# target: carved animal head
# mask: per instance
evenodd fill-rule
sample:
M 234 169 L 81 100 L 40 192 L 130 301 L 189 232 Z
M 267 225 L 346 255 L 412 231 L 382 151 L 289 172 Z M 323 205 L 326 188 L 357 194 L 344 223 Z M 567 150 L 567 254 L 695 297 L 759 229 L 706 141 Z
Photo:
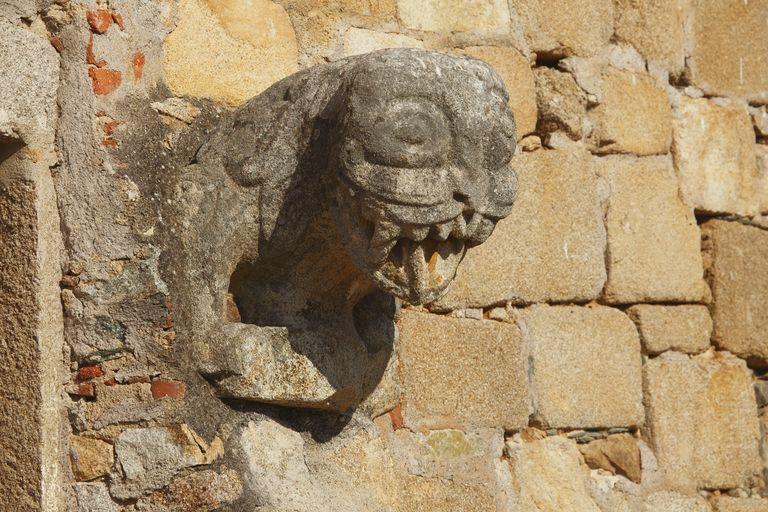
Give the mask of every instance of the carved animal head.
M 508 96 L 499 77 L 484 63 L 473 59 L 417 50 L 396 50 L 362 57 L 356 64 L 341 113 L 339 138 L 330 166 L 337 171 L 338 183 L 336 201 L 338 225 L 344 244 L 359 266 L 367 272 L 382 289 L 412 303 L 425 303 L 439 298 L 453 279 L 467 248 L 482 243 L 492 232 L 497 221 L 509 213 L 516 196 L 517 179 L 509 164 L 515 148 L 515 123 L 508 104 Z
M 260 231 L 260 254 L 275 257 L 290 251 L 319 212 L 330 205 L 337 227 L 338 237 L 356 265 L 384 290 L 413 304 L 436 300 L 448 287 L 467 248 L 482 243 L 491 234 L 497 221 L 509 213 L 516 196 L 517 178 L 509 163 L 515 149 L 515 124 L 502 81 L 487 64 L 472 58 L 414 49 L 396 49 L 375 52 L 312 68 L 282 80 L 225 119 L 214 137 L 198 152 L 198 161 L 222 165 L 231 179 L 243 186 L 257 188 Z

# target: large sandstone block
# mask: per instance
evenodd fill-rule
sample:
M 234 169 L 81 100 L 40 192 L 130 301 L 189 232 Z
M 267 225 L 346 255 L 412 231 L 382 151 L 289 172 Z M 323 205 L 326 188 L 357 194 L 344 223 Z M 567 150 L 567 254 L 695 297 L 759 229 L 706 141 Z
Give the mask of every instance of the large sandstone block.
M 398 15 L 406 27 L 417 30 L 448 33 L 457 32 L 468 32 L 483 35 L 503 34 L 509 32 L 510 22 L 510 15 L 506 0 L 398 0 Z
M 406 426 L 415 430 L 425 429 L 481 427 L 501 427 L 513 429 L 527 425 L 530 412 L 524 359 L 522 352 L 520 332 L 515 326 L 498 322 L 461 319 L 404 310 L 399 325 L 399 349 L 403 387 L 403 416 Z
M 377 426 L 350 425 L 339 434 L 323 443 L 306 442 L 301 434 L 271 420 L 249 422 L 236 441 L 243 456 L 244 484 L 267 510 L 301 512 L 371 511 L 413 512 L 422 511 L 479 511 L 508 510 L 493 508 L 500 495 L 508 493 L 506 463 L 501 460 L 504 440 L 502 429 L 482 429 L 475 431 L 441 430 L 419 433 L 404 429 L 394 430 L 385 416 L 376 420 Z
M 135 498 L 154 490 L 162 488 L 171 482 L 174 475 L 181 469 L 210 463 L 200 445 L 199 438 L 185 425 L 176 425 L 169 427 L 134 428 L 123 431 L 115 440 L 115 451 L 118 469 L 112 478 L 113 482 L 110 489 L 112 495 L 120 500 Z
M 721 354 L 706 354 L 693 358 L 680 354 L 669 352 L 648 361 L 644 367 L 644 379 L 646 407 L 646 434 L 658 460 L 659 471 L 669 486 L 686 493 L 699 488 L 733 488 L 749 484 L 751 478 L 761 471 L 757 409 L 751 381 L 751 372 L 741 359 Z
M 39 448 L 42 434 L 38 420 L 41 403 L 39 388 L 30 394 L 29 379 L 33 382 L 40 369 L 35 340 L 37 325 L 37 310 L 34 292 L 37 271 L 36 252 L 37 231 L 35 205 L 36 196 L 33 184 L 15 180 L 0 187 L 0 231 L 4 234 L 0 248 L 0 308 L 4 313 L 0 317 L 0 355 L 4 368 L 0 375 L 0 425 L 7 434 L 0 438 L 0 492 L 5 500 L 19 509 L 39 510 L 43 483 L 41 454 Z
M 600 82 L 601 94 L 600 103 L 589 112 L 593 127 L 590 139 L 596 153 L 633 153 L 639 155 L 647 155 L 667 153 L 670 147 L 672 132 L 672 112 L 666 92 L 655 84 L 650 76 L 628 72 L 609 67 L 603 74 Z
M 585 464 L 575 442 L 563 437 L 554 436 L 531 442 L 512 441 L 507 443 L 506 449 L 512 478 L 522 511 L 549 512 L 598 512 L 602 511 L 589 493 L 589 469 Z
M 451 480 L 457 483 L 476 485 L 490 484 L 494 486 L 501 483 L 496 481 L 498 465 L 501 459 L 504 446 L 504 434 L 501 428 L 485 428 L 465 432 L 453 429 L 433 430 L 426 433 L 418 433 L 402 428 L 389 432 L 390 448 L 397 465 L 409 473 L 425 478 Z
M 424 44 L 419 40 L 402 34 L 381 32 L 360 28 L 352 27 L 344 33 L 343 50 L 344 57 L 367 53 L 388 48 L 423 48 Z
M 556 428 L 595 428 L 640 425 L 643 420 L 640 343 L 633 322 L 619 310 L 602 306 L 587 307 L 535 305 L 529 308 L 514 310 L 513 314 L 523 336 L 523 343 L 530 359 L 530 380 L 536 418 L 546 426 Z
M 73 488 L 77 503 L 77 507 L 76 512 L 119 512 L 120 508 L 111 498 L 106 484 L 99 482 L 92 483 L 76 483 Z
M 473 485 L 454 482 L 450 480 L 432 479 L 411 476 L 403 478 L 400 494 L 394 510 L 398 512 L 453 512 L 457 510 L 468 511 L 492 511 L 497 510 L 494 497 L 483 485 Z
M 510 0 L 510 7 L 521 20 L 525 37 L 532 51 L 542 56 L 553 58 L 559 58 L 575 55 L 587 57 L 594 55 L 607 43 L 613 32 L 613 5 L 611 0 Z
M 109 474 L 114 460 L 112 445 L 101 440 L 97 439 L 80 436 L 70 436 L 70 459 L 74 476 L 79 481 L 86 481 L 95 479 Z
M 515 116 L 516 132 L 518 140 L 535 131 L 537 120 L 537 110 L 534 79 L 530 64 L 526 58 L 518 51 L 512 48 L 496 46 L 471 46 L 463 49 L 462 53 L 480 59 L 491 65 L 503 80 L 509 94 L 509 104 Z
M 655 355 L 669 350 L 673 350 L 687 353 L 699 353 L 705 351 L 710 345 L 710 339 L 712 331 L 712 321 L 708 308 L 702 305 L 673 305 L 675 306 L 643 304 L 632 306 L 626 312 L 636 324 L 645 353 Z
M 0 81 L 0 145 L 10 136 L 23 139 L 26 144 L 39 144 L 43 138 L 50 143 L 56 126 L 56 95 L 59 73 L 59 61 L 57 53 L 46 40 L 31 31 L 20 28 L 0 18 L 0 69 L 4 69 Z
M 637 49 L 640 54 L 648 60 L 660 63 L 667 69 L 674 73 L 679 73 L 683 68 L 685 55 L 684 8 L 682 0 L 614 0 L 615 18 L 615 35 L 619 41 L 628 43 Z
M 184 0 L 178 4 L 178 24 L 164 42 L 164 65 L 166 81 L 173 94 L 207 98 L 234 106 L 242 103 L 261 92 L 273 83 L 298 70 L 298 52 L 295 34 L 288 15 L 282 7 L 269 0 L 254 0 L 245 8 L 233 0 L 220 1 Z
M 756 497 L 746 498 L 737 498 L 724 496 L 720 496 L 713 499 L 712 502 L 714 512 L 765 512 L 768 508 L 768 499 Z
M 707 294 L 700 251 L 700 234 L 692 210 L 680 200 L 678 188 L 669 159 L 664 157 L 637 159 L 621 157 L 599 158 L 598 171 L 606 182 L 609 195 L 606 204 L 606 225 L 608 240 L 607 260 L 608 277 L 604 292 L 605 300 L 612 303 L 658 302 L 697 302 L 703 300 Z
M 689 39 L 690 53 L 688 61 L 688 73 L 692 82 L 710 95 L 744 97 L 752 101 L 767 102 L 768 98 L 768 29 L 765 22 L 768 15 L 768 0 L 695 0 L 690 3 L 691 23 Z
M 135 506 L 136 510 L 161 511 L 176 510 L 180 512 L 195 512 L 221 510 L 236 501 L 242 493 L 243 485 L 238 472 L 225 467 L 221 471 L 209 470 L 198 470 L 174 478 L 170 485 L 164 488 L 138 500 Z
M 585 301 L 598 297 L 605 280 L 604 252 L 605 238 L 601 207 L 598 197 L 596 176 L 590 165 L 592 159 L 585 151 L 569 149 L 524 153 L 512 161 L 519 178 L 519 196 L 511 214 L 497 225 L 495 232 L 484 244 L 469 251 L 448 294 L 438 302 L 443 307 L 483 306 L 508 301 L 515 303 Z
M 754 148 L 755 137 L 748 111 L 740 106 L 720 106 L 705 98 L 695 99 L 683 97 L 673 123 L 673 155 L 684 198 L 698 210 L 714 213 L 729 213 L 752 215 L 758 211 L 756 158 Z
M 702 225 L 707 266 L 707 275 L 714 299 L 711 309 L 714 326 L 713 341 L 717 346 L 745 358 L 752 358 L 765 364 L 768 360 L 768 231 L 734 222 L 712 220 Z
M 662 491 L 651 494 L 644 502 L 642 512 L 710 512 L 711 509 L 705 499 L 701 497 L 686 496 L 673 492 Z
M 760 212 L 764 214 L 768 213 L 768 145 L 760 144 L 755 144 L 755 150 L 757 158 L 758 180 L 758 208 Z

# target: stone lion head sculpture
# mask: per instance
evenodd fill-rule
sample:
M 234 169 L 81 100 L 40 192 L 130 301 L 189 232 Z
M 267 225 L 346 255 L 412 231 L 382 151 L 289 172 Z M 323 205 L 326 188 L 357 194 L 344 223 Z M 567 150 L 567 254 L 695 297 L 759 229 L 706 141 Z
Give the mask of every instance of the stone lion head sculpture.
M 491 234 L 497 221 L 509 213 L 516 195 L 516 177 L 509 164 L 515 148 L 515 124 L 502 83 L 496 74 L 482 62 L 435 53 L 402 50 L 379 58 L 360 59 L 359 70 L 350 81 L 350 93 L 340 113 L 340 138 L 331 164 L 338 172 L 337 200 L 340 229 L 352 234 L 346 245 L 360 266 L 368 271 L 382 289 L 412 303 L 430 302 L 442 295 L 452 280 L 467 248 L 482 243 Z

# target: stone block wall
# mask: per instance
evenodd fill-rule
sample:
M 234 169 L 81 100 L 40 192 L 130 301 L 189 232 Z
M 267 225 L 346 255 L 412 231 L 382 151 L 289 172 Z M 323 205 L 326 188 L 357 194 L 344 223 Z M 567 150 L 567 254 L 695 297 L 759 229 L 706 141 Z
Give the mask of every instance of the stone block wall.
M 129 512 L 152 511 L 283 511 L 708 512 L 768 510 L 768 15 L 768 0 L 6 0 L 0 6 L 0 509 L 26 511 Z M 364 406 L 343 416 L 222 401 L 195 371 L 187 348 L 176 342 L 172 261 L 174 222 L 165 214 L 180 169 L 193 160 L 210 123 L 287 75 L 313 65 L 391 47 L 416 47 L 473 56 L 491 64 L 506 84 L 517 123 L 519 200 L 486 243 L 469 252 L 448 295 L 426 306 L 402 305 L 395 359 Z

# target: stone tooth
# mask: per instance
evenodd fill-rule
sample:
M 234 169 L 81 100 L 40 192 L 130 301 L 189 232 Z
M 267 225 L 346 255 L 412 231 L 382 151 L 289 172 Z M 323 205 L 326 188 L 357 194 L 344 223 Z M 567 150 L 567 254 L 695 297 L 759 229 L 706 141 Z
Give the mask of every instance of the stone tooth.
M 437 225 L 433 227 L 432 232 L 433 233 L 432 237 L 439 241 L 444 241 L 450 236 L 452 229 L 453 225 L 453 221 L 449 221 Z
M 421 296 L 429 285 L 429 274 L 428 263 L 425 258 L 425 254 L 423 245 L 415 242 L 410 242 L 403 245 L 403 260 L 406 273 L 408 274 L 411 287 Z
M 483 217 L 478 213 L 474 211 L 470 220 L 466 225 L 465 238 L 468 239 L 472 238 L 480 223 Z
M 401 233 L 400 227 L 395 224 L 385 221 L 380 221 L 375 224 L 374 233 L 370 242 L 369 249 L 372 258 L 377 262 L 383 261 L 389 254 Z
M 453 225 L 452 229 L 451 234 L 454 238 L 461 240 L 466 237 L 467 226 L 466 221 L 463 215 L 459 214 L 453 221 Z
M 476 227 L 473 231 L 471 237 L 468 237 L 467 239 L 469 243 L 475 245 L 479 244 L 483 242 L 490 236 L 494 229 L 495 224 L 492 220 L 483 217 L 482 216 Z
M 375 224 L 374 233 L 370 243 L 371 247 L 380 247 L 389 244 L 397 239 L 401 233 L 400 227 L 393 223 L 386 221 L 379 221 Z
M 428 235 L 430 230 L 430 226 L 426 226 L 408 225 L 403 230 L 406 237 L 414 241 L 419 242 L 423 241 Z

